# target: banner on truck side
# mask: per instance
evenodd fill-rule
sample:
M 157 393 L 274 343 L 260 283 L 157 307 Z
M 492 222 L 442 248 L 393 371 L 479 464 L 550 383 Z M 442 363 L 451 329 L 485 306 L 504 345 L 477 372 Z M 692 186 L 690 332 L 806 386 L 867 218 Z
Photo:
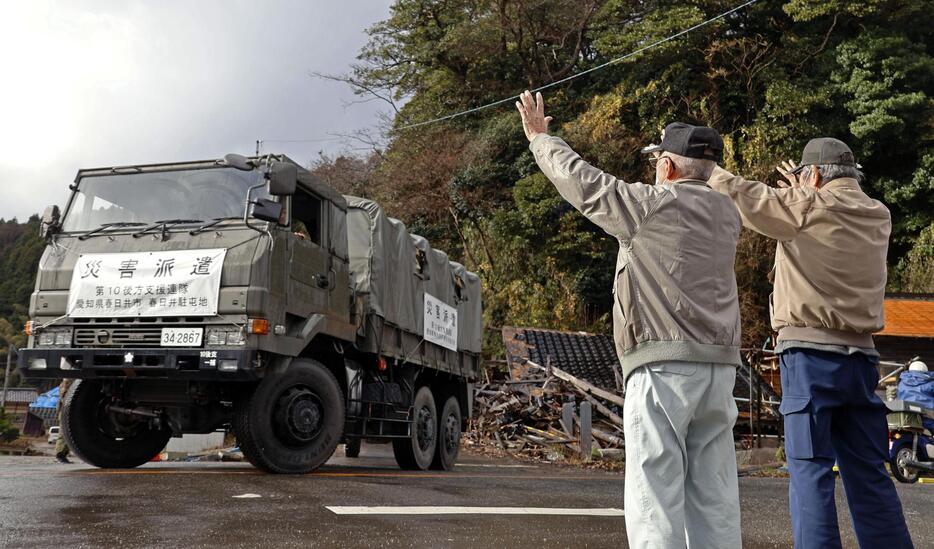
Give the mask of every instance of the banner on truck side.
M 454 351 L 457 351 L 457 310 L 425 292 L 424 297 L 424 339 Z
M 185 316 L 217 315 L 219 290 L 226 249 L 202 249 L 197 250 L 88 254 L 80 255 L 74 269 L 68 299 L 68 315 L 77 318 Z

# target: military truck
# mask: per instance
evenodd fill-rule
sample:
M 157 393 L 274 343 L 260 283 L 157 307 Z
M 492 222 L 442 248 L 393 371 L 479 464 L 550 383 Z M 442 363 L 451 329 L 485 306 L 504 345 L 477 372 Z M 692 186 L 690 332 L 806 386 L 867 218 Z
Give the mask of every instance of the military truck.
M 351 456 L 358 452 L 361 440 L 391 443 L 397 463 L 404 469 L 450 469 L 457 459 L 460 437 L 472 409 L 472 390 L 480 365 L 481 314 L 480 279 L 366 199 L 344 196 L 284 155 L 230 156 L 217 160 L 79 170 L 64 210 L 52 205 L 43 213 L 41 231 L 47 240 L 29 310 L 28 347 L 19 353 L 19 369 L 26 378 L 77 378 L 63 402 L 62 432 L 75 454 L 99 468 L 128 468 L 144 464 L 160 452 L 172 436 L 231 428 L 246 458 L 256 467 L 272 473 L 306 473 L 324 464 L 342 440 Z

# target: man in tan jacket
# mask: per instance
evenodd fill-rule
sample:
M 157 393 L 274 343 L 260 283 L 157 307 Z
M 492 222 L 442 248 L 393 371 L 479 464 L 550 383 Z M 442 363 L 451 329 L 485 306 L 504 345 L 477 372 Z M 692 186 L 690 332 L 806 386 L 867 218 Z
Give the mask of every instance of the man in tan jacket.
M 626 529 L 630 547 L 705 547 L 732 548 L 741 546 L 737 475 L 732 431 L 737 413 L 732 393 L 739 359 L 740 325 L 734 269 L 735 249 L 741 221 L 729 199 L 708 188 L 706 181 L 722 154 L 723 142 L 716 130 L 674 122 L 667 127 L 660 145 L 646 149 L 656 168 L 656 185 L 624 182 L 586 163 L 563 140 L 548 135 L 543 100 L 526 92 L 518 106 L 535 160 L 561 195 L 585 216 L 619 241 L 620 247 L 615 273 L 613 318 L 615 340 L 626 380 L 624 415 L 626 446 L 625 510 Z
M 898 498 L 884 465 L 887 454 L 886 407 L 875 393 L 879 378 L 875 365 L 879 359 L 871 335 L 883 327 L 883 301 L 886 282 L 886 260 L 891 221 L 887 207 L 863 193 L 859 184 L 863 176 L 851 150 L 841 140 L 822 138 L 809 141 L 797 168 L 788 162 L 781 171 L 790 181 L 782 189 L 743 179 L 717 167 L 707 183 L 734 201 L 746 227 L 777 240 L 771 313 L 772 328 L 779 332 L 776 352 L 780 353 L 786 454 L 791 475 L 790 503 L 795 542 L 797 549 L 841 547 L 834 498 L 834 461 L 839 467 L 860 546 L 894 549 L 912 546 Z

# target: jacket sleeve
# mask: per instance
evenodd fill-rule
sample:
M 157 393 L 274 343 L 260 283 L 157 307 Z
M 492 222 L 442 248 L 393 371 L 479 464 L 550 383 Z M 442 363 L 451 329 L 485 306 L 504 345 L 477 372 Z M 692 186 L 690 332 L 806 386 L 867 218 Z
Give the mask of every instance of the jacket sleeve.
M 742 218 L 744 226 L 771 238 L 782 241 L 792 240 L 803 226 L 816 196 L 816 190 L 808 188 L 774 188 L 760 182 L 746 180 L 717 166 L 708 181 L 708 185 L 715 190 L 730 197 L 736 206 Z
M 626 183 L 588 164 L 561 139 L 544 134 L 540 134 L 531 141 L 530 148 L 539 167 L 563 197 L 586 217 L 609 234 L 622 239 L 629 239 L 635 234 L 655 203 L 663 197 L 665 192 L 654 186 L 637 183 Z

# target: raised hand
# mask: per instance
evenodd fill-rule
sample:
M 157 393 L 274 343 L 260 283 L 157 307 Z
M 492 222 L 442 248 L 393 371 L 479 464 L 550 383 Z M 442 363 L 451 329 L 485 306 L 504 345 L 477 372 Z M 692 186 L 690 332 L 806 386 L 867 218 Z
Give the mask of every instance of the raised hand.
M 776 169 L 787 181 L 787 182 L 781 179 L 778 180 L 778 185 L 783 188 L 788 188 L 790 187 L 795 188 L 803 186 L 804 181 L 797 175 L 790 172 L 795 169 L 796 165 L 790 160 L 785 160 Z
M 539 133 L 547 133 L 548 129 L 548 125 L 553 118 L 544 116 L 544 101 L 541 92 L 537 93 L 535 97 L 527 90 L 520 95 L 521 101 L 516 101 L 516 106 L 521 116 L 525 134 L 530 143 Z

